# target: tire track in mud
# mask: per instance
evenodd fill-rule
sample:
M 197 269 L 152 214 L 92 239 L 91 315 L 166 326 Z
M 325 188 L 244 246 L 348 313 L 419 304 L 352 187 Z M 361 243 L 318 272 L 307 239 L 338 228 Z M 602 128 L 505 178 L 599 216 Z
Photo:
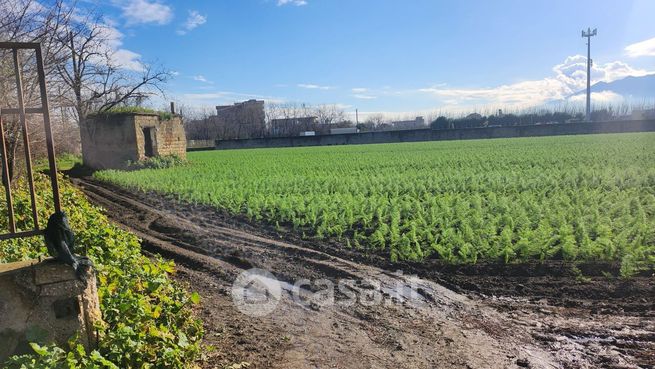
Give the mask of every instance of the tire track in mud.
M 205 297 L 200 313 L 208 330 L 208 342 L 218 347 L 218 354 L 208 356 L 205 367 L 212 367 L 246 360 L 255 367 L 298 368 L 560 368 L 644 368 L 653 367 L 653 335 L 655 327 L 650 313 L 633 316 L 611 315 L 607 330 L 603 328 L 603 317 L 588 320 L 587 311 L 547 305 L 547 301 L 535 301 L 525 298 L 473 298 L 454 292 L 431 280 L 396 273 L 275 238 L 268 234 L 237 227 L 203 208 L 172 203 L 164 198 L 136 193 L 87 179 L 75 179 L 76 183 L 93 202 L 107 209 L 111 219 L 142 238 L 145 249 L 178 261 L 182 281 L 188 282 Z M 253 267 L 271 271 L 279 280 L 292 284 L 300 279 L 337 281 L 343 279 L 358 281 L 351 289 L 360 298 L 375 290 L 382 296 L 383 305 L 357 304 L 345 306 L 338 303 L 330 306 L 297 301 L 286 291 L 273 314 L 262 318 L 254 318 L 241 314 L 232 303 L 229 291 L 234 280 L 242 271 Z M 307 285 L 300 293 L 309 296 L 318 289 Z M 625 324 L 629 329 L 620 331 L 618 327 Z M 598 337 L 604 329 L 607 338 Z

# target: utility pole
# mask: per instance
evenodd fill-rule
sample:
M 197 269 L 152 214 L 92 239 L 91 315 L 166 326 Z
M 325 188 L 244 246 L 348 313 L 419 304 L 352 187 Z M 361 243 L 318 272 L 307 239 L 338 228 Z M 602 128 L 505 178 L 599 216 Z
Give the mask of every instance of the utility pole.
M 356 109 L 356 122 L 357 126 L 359 124 L 358 115 L 358 109 Z
M 596 27 L 593 31 L 589 28 L 586 32 L 582 29 L 582 38 L 587 37 L 587 78 L 586 111 L 585 120 L 590 122 L 591 118 L 591 112 L 590 107 L 591 99 L 590 94 L 591 96 L 591 81 L 590 76 L 591 72 L 592 60 L 590 54 L 590 49 L 591 37 L 598 35 Z

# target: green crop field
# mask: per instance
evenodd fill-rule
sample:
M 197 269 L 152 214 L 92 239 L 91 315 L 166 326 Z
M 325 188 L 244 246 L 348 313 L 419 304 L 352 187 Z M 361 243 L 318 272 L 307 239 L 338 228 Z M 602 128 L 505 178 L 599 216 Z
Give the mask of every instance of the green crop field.
M 629 274 L 655 263 L 655 133 L 624 134 L 369 145 L 198 152 L 189 154 L 190 164 L 166 169 L 149 169 L 131 172 L 107 171 L 95 173 L 97 178 L 140 190 L 157 190 L 187 202 L 208 204 L 261 221 L 292 229 L 308 237 L 341 239 L 348 247 L 385 253 L 393 260 L 424 260 L 431 257 L 454 263 L 473 263 L 483 260 L 514 262 L 529 260 L 614 261 L 621 262 L 623 274 Z

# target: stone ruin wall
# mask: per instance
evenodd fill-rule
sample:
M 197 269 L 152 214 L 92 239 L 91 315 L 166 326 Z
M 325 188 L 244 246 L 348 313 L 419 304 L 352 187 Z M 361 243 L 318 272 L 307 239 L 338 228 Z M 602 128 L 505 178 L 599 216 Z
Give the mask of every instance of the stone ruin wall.
M 171 155 L 176 155 L 182 158 L 186 158 L 186 137 L 181 117 L 175 115 L 169 119 L 161 120 L 158 115 L 150 114 L 122 114 L 114 116 L 91 118 L 80 126 L 83 159 L 86 166 L 96 169 L 124 169 L 128 161 L 136 161 L 145 159 L 145 140 L 142 128 L 154 128 L 153 152 L 154 156 Z
M 151 127 L 155 129 L 156 137 L 153 143 L 155 156 L 176 155 L 182 158 L 186 158 L 186 137 L 181 117 L 174 116 L 167 120 L 160 120 L 159 116 L 149 115 L 136 115 L 134 123 L 135 124 L 138 160 L 142 160 L 146 158 L 145 151 L 145 140 L 143 132 L 143 128 Z

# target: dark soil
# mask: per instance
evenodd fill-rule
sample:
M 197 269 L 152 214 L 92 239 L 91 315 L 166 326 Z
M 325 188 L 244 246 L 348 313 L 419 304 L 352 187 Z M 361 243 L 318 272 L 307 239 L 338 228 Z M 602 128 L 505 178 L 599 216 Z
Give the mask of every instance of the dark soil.
M 511 265 L 492 263 L 458 266 L 446 265 L 434 259 L 425 263 L 392 263 L 383 255 L 349 249 L 336 240 L 322 241 L 303 238 L 296 233 L 228 214 L 206 206 L 184 204 L 154 193 L 138 193 L 83 178 L 74 180 L 93 202 L 104 207 L 113 220 L 141 237 L 146 250 L 176 260 L 179 270 L 177 278 L 202 294 L 204 302 L 198 312 L 207 330 L 206 342 L 215 347 L 203 364 L 207 368 L 220 368 L 234 363 L 247 362 L 253 367 L 304 368 L 328 367 L 349 368 L 503 368 L 507 367 L 558 368 L 655 368 L 655 280 L 651 271 L 627 280 L 617 277 L 619 265 L 613 264 L 570 264 L 562 262 L 530 263 Z M 301 279 L 338 281 L 342 279 L 376 282 L 359 283 L 353 290 L 358 297 L 370 290 L 379 290 L 385 298 L 382 305 L 326 306 L 299 303 L 286 295 L 272 314 L 258 319 L 245 315 L 235 308 L 230 292 L 233 281 L 243 271 L 254 267 L 265 269 L 281 280 L 292 284 Z M 417 297 L 409 300 L 396 288 L 410 285 Z M 321 289 L 311 284 L 305 287 L 309 292 Z

